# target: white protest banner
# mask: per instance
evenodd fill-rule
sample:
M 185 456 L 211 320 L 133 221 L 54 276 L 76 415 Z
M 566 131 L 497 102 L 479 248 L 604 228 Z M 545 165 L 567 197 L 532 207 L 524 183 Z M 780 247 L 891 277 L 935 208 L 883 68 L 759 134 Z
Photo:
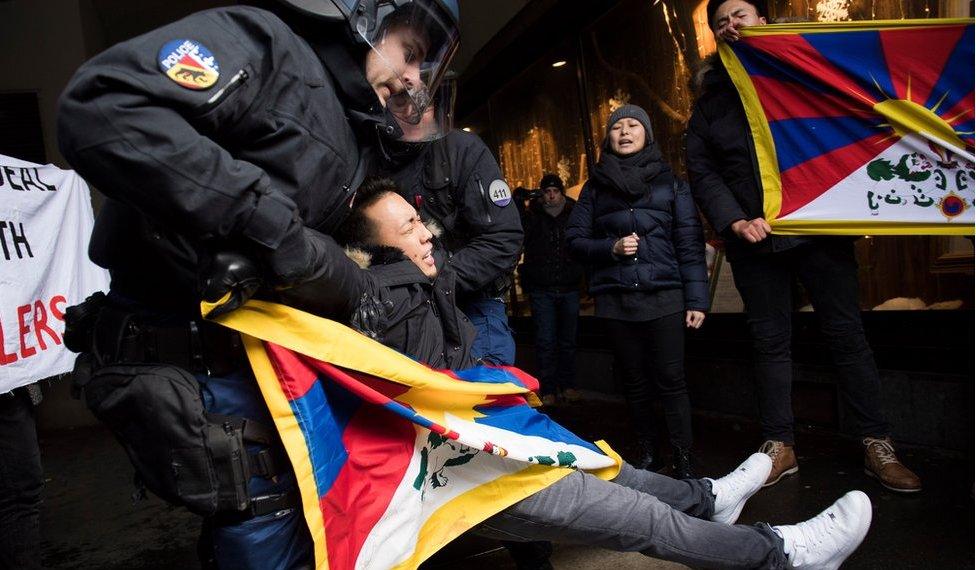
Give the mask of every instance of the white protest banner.
M 75 172 L 48 165 L 43 166 L 0 155 L 0 342 L 0 394 L 35 381 L 71 371 L 76 356 L 65 348 L 62 340 L 65 308 L 77 304 L 96 291 L 108 289 L 109 279 L 107 271 L 93 264 L 88 258 L 87 249 L 93 226 L 93 213 L 88 186 Z

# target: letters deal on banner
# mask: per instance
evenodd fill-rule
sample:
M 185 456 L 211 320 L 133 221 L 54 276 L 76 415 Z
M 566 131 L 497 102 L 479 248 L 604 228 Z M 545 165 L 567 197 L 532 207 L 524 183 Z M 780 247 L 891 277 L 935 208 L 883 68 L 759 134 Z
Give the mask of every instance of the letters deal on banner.
M 0 155 L 0 341 L 0 393 L 49 377 L 71 371 L 76 356 L 65 348 L 62 339 L 65 307 L 78 303 L 94 292 L 108 289 L 108 272 L 88 260 L 87 249 L 93 225 L 93 214 L 88 186 L 75 172 L 48 165 L 43 166 Z

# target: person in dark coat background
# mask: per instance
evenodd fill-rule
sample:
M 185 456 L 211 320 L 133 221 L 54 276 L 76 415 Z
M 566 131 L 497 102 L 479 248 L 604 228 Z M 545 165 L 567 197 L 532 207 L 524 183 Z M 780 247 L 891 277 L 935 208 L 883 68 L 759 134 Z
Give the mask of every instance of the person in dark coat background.
M 551 404 L 558 395 L 571 401 L 580 399 L 575 384 L 576 337 L 583 267 L 570 255 L 565 237 L 567 225 L 576 201 L 566 196 L 563 182 L 557 174 L 545 174 L 539 184 L 541 194 L 530 202 L 522 217 L 524 236 L 524 258 L 519 270 L 522 287 L 530 298 L 532 318 L 536 329 L 535 341 L 543 404 Z
M 604 319 L 640 443 L 640 468 L 658 468 L 655 459 L 651 403 L 653 378 L 663 405 L 673 452 L 674 477 L 692 477 L 690 451 L 692 440 L 690 403 L 684 378 L 684 327 L 697 328 L 703 323 L 709 303 L 702 228 L 687 183 L 676 179 L 655 142 L 648 114 L 638 106 L 628 104 L 611 113 L 599 162 L 582 191 L 566 232 L 570 250 L 587 265 L 590 292 L 596 300 L 596 316 Z
M 844 397 L 853 411 L 864 450 L 865 471 L 887 488 L 901 493 L 921 490 L 921 480 L 897 459 L 883 411 L 880 376 L 863 329 L 858 298 L 857 264 L 852 241 L 849 237 L 773 235 L 763 215 L 762 188 L 747 119 L 733 82 L 720 62 L 713 62 L 701 75 L 701 86 L 686 135 L 688 172 L 695 201 L 716 232 L 724 237 L 735 284 L 744 302 L 756 366 L 763 443 L 761 449 L 774 460 L 767 487 L 798 471 L 793 434 L 791 338 L 792 284 L 797 278 L 808 292 L 841 379 Z M 757 0 L 710 0 L 708 7 L 709 22 L 718 41 L 737 42 L 740 27 L 765 25 L 765 3 Z

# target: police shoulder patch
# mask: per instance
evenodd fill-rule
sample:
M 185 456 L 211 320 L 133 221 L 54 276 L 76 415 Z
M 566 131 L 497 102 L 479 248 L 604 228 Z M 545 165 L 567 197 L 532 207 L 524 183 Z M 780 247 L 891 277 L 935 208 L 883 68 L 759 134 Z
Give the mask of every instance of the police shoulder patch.
M 169 78 L 181 86 L 193 90 L 203 90 L 208 89 L 216 83 L 219 77 L 219 65 L 214 55 L 204 46 L 198 42 L 188 39 L 175 39 L 164 44 L 160 50 L 157 57 L 160 70 L 164 72 Z
M 497 206 L 504 207 L 510 203 L 512 199 L 512 193 L 507 183 L 501 179 L 496 179 L 490 184 L 488 192 L 490 200 Z

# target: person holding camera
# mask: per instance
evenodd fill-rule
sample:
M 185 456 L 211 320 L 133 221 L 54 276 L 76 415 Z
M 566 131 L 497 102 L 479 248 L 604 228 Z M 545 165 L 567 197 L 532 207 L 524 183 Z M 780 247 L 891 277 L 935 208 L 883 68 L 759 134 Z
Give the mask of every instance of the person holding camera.
M 571 257 L 565 239 L 567 225 L 576 201 L 566 196 L 564 184 L 558 175 L 549 173 L 542 177 L 538 190 L 531 191 L 533 198 L 523 213 L 522 220 L 524 235 L 523 261 L 518 270 L 522 287 L 530 298 L 531 312 L 535 327 L 535 343 L 543 404 L 552 404 L 559 395 L 569 401 L 579 400 L 579 393 L 575 387 L 576 334 L 580 299 L 580 286 L 583 274 L 582 266 Z
M 692 443 L 691 409 L 684 377 L 684 328 L 700 328 L 709 305 L 702 227 L 687 184 L 674 176 L 654 139 L 649 115 L 637 105 L 626 105 L 611 113 L 599 162 L 583 188 L 566 232 L 570 251 L 587 265 L 590 293 L 595 297 L 595 314 L 604 321 L 639 440 L 640 456 L 634 465 L 653 470 L 660 466 L 655 457 L 652 414 L 652 381 L 656 385 L 664 410 L 673 452 L 673 477 L 692 478 L 690 450 Z

